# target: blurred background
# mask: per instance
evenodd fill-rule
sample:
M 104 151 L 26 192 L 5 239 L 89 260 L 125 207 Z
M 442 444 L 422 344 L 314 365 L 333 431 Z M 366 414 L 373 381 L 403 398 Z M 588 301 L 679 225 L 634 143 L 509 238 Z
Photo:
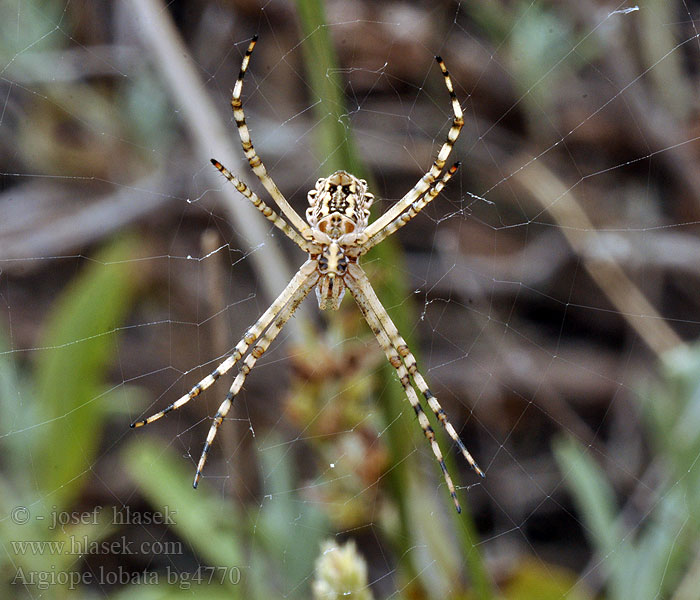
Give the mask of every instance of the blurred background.
M 700 316 L 700 160 L 698 3 L 694 0 L 425 2 L 200 0 L 22 1 L 0 3 L 0 523 L 2 598 L 166 597 L 543 599 L 696 598 L 700 583 Z M 243 159 L 229 100 L 250 36 L 260 35 L 243 91 L 244 110 L 258 151 L 277 185 L 302 215 L 315 180 L 341 167 L 369 180 L 379 215 L 406 193 L 430 165 L 451 124 L 451 105 L 433 55 L 444 57 L 465 114 L 465 126 L 451 156 L 463 165 L 446 189 L 422 214 L 370 254 L 363 263 L 382 301 L 418 358 L 419 366 L 487 478 L 473 473 L 442 430 L 437 433 L 464 510 L 459 516 L 398 380 L 350 297 L 335 314 L 321 314 L 311 296 L 253 371 L 217 436 L 198 490 L 191 483 L 208 429 L 236 369 L 187 406 L 142 429 L 128 425 L 166 407 L 219 364 L 295 273 L 305 258 L 209 165 L 213 156 L 270 201 Z

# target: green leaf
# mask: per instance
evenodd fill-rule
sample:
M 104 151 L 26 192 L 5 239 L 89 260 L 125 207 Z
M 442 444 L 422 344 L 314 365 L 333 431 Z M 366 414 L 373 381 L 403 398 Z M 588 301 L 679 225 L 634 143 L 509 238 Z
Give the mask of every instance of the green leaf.
M 306 72 L 314 106 L 314 112 L 319 124 L 316 128 L 316 150 L 324 165 L 324 171 L 328 173 L 342 169 L 366 179 L 364 172 L 364 167 L 358 158 L 358 153 L 353 142 L 342 83 L 338 75 L 338 62 L 332 45 L 326 20 L 324 4 L 319 0 L 297 0 L 297 7 L 305 38 L 302 49 L 307 67 Z
M 597 551 L 603 555 L 614 554 L 618 548 L 620 538 L 615 521 L 616 506 L 614 493 L 601 469 L 571 437 L 555 441 L 554 447 L 555 457 L 576 504 L 587 534 Z
M 245 532 L 240 512 L 203 482 L 195 491 L 191 485 L 193 469 L 168 447 L 146 438 L 136 440 L 126 449 L 124 466 L 155 509 L 161 511 L 167 509 L 172 516 L 172 526 L 181 538 L 186 540 L 208 565 L 214 567 L 242 567 L 244 563 L 244 553 L 239 541 Z M 134 430 L 134 436 L 141 435 L 140 431 Z
M 100 252 L 57 299 L 49 315 L 43 338 L 39 344 L 42 349 L 37 354 L 36 373 L 37 389 L 36 400 L 43 421 L 38 424 L 35 435 L 39 436 L 38 454 L 32 458 L 37 481 L 43 493 L 51 495 L 50 501 L 60 508 L 69 506 L 84 484 L 94 462 L 105 408 L 112 399 L 104 390 L 103 380 L 112 357 L 118 349 L 117 336 L 133 297 L 136 280 L 135 267 L 127 260 L 133 253 L 135 238 L 122 237 Z
M 286 445 L 281 443 L 272 436 L 266 440 L 266 448 L 261 454 L 263 474 L 265 472 L 265 497 L 261 510 L 255 513 L 255 520 L 251 524 L 255 529 L 257 539 L 262 540 L 265 550 L 265 555 L 276 563 L 274 570 L 280 581 L 291 586 L 291 591 L 285 590 L 285 596 L 291 598 L 308 598 L 308 584 L 305 580 L 314 569 L 314 564 L 320 548 L 321 541 L 329 536 L 329 526 L 324 513 L 313 504 L 306 502 L 294 488 L 294 481 L 298 481 L 293 472 L 292 457 Z
M 530 560 L 526 560 L 517 568 L 504 590 L 504 598 L 508 600 L 563 600 L 586 600 L 591 598 L 590 593 L 579 583 L 579 579 L 576 573 L 552 564 L 544 564 Z

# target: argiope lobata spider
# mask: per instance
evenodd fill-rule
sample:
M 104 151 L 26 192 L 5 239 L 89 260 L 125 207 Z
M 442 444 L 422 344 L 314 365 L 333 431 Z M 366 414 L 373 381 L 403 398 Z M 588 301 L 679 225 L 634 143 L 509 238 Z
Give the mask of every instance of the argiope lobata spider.
M 367 182 L 341 170 L 317 181 L 314 189 L 308 192 L 309 207 L 306 211 L 306 223 L 292 208 L 271 178 L 254 148 L 245 119 L 241 99 L 243 80 L 257 39 L 255 35 L 246 50 L 230 102 L 245 155 L 253 171 L 276 203 L 285 219 L 266 204 L 241 181 L 215 159 L 210 161 L 261 213 L 310 256 L 279 296 L 237 344 L 232 354 L 185 395 L 161 411 L 130 426 L 135 427 L 146 425 L 181 407 L 200 394 L 245 357 L 227 395 L 215 415 L 196 469 L 193 486 L 197 487 L 211 446 L 219 428 L 249 373 L 305 297 L 315 288 L 320 310 L 338 310 L 346 288 L 355 299 L 364 317 L 397 374 L 441 469 L 457 511 L 462 512 L 452 480 L 448 472 L 434 433 L 413 385 L 422 393 L 430 408 L 475 471 L 483 477 L 484 473 L 475 462 L 417 368 L 416 360 L 376 295 L 358 259 L 374 246 L 402 227 L 434 200 L 459 167 L 459 162 L 443 173 L 446 162 L 463 126 L 463 114 L 442 58 L 436 57 L 451 99 L 454 118 L 446 139 L 430 169 L 406 195 L 373 223 L 368 222 L 374 196 L 367 192 Z

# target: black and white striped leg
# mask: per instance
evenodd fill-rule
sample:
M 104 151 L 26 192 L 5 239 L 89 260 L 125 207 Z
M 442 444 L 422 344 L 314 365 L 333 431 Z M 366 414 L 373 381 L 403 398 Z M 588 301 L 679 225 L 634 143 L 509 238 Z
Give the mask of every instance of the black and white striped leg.
M 136 428 L 152 423 L 170 412 L 180 408 L 216 382 L 220 376 L 228 372 L 241 358 L 252 344 L 256 341 L 277 315 L 289 302 L 294 295 L 307 280 L 311 272 L 315 271 L 315 263 L 307 261 L 292 279 L 285 289 L 238 343 L 232 354 L 223 361 L 217 368 L 191 388 L 189 392 L 162 410 L 145 419 L 134 422 L 129 426 Z
M 310 252 L 309 243 L 301 237 L 297 231 L 289 226 L 289 224 L 276 212 L 271 208 L 243 182 L 234 175 L 216 159 L 211 159 L 211 163 L 233 184 L 240 193 L 250 200 L 255 207 L 261 212 L 263 216 L 271 222 L 300 247 L 304 252 Z
M 257 344 L 250 349 L 224 400 L 217 410 L 207 436 L 197 467 L 192 487 L 197 488 L 205 464 L 212 444 L 220 426 L 231 408 L 234 399 L 241 389 L 248 375 L 258 360 L 264 353 L 303 300 L 318 281 L 319 274 L 314 270 L 311 274 L 307 273 L 305 281 L 295 291 L 281 311 L 278 311 L 272 323 L 259 340 Z
M 369 250 L 412 220 L 421 211 L 438 196 L 446 184 L 457 171 L 461 163 L 457 162 L 448 170 L 443 174 L 442 178 L 431 187 L 426 194 L 417 200 L 404 212 L 388 225 L 366 241 L 362 246 L 361 256 Z
M 416 360 L 379 300 L 364 272 L 360 270 L 358 284 L 366 296 L 371 308 L 380 320 L 393 345 L 400 355 L 409 373 L 413 378 L 418 388 L 425 398 L 433 412 L 440 421 L 448 434 L 458 446 L 462 454 L 474 471 L 484 478 L 485 474 L 471 455 L 448 419 L 446 414 L 435 396 L 430 390 L 422 375 L 418 370 Z
M 364 316 L 391 364 L 397 371 L 398 377 L 415 412 L 421 427 L 430 445 L 442 471 L 447 486 L 458 513 L 462 511 L 457 498 L 455 488 L 446 466 L 433 429 L 430 424 L 410 380 L 411 371 L 404 363 L 401 346 L 393 342 L 387 330 L 387 325 L 393 323 L 385 312 L 378 313 L 372 305 L 371 297 L 366 293 L 367 286 L 356 279 L 347 277 L 346 285 L 354 297 Z M 426 397 L 433 411 L 438 417 L 450 436 L 464 451 L 471 458 L 453 427 L 449 422 L 444 412 L 430 392 Z M 471 463 L 483 477 L 483 473 L 475 464 L 472 458 Z M 352 275 L 356 275 L 354 268 Z
M 244 77 L 249 65 L 251 55 L 258 39 L 257 34 L 251 40 L 243 58 L 239 75 L 233 90 L 231 104 L 244 153 L 253 171 L 280 209 L 282 213 L 289 221 L 302 235 L 309 229 L 309 225 L 293 209 L 269 175 L 262 161 L 256 152 L 252 142 L 250 132 L 246 123 L 241 97 Z
M 449 73 L 441 57 L 435 56 L 436 60 L 442 72 L 450 97 L 454 116 L 452 126 L 448 132 L 447 137 L 430 169 L 416 184 L 408 193 L 379 218 L 368 226 L 364 233 L 370 238 L 386 227 L 423 195 L 438 178 L 443 169 L 464 124 L 463 112 L 455 93 Z

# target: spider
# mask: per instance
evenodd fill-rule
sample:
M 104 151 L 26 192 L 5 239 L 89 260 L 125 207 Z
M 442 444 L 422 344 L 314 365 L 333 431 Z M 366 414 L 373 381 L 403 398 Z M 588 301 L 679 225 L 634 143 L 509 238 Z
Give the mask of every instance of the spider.
M 431 409 L 471 467 L 481 476 L 485 476 L 468 451 L 417 367 L 415 358 L 379 300 L 359 262 L 359 258 L 380 242 L 406 224 L 435 199 L 460 166 L 458 162 L 443 173 L 446 162 L 463 126 L 463 114 L 445 64 L 439 56 L 435 56 L 450 96 L 454 118 L 446 139 L 430 169 L 405 196 L 374 222 L 369 223 L 370 209 L 375 197 L 367 190 L 367 182 L 341 170 L 319 179 L 307 196 L 306 223 L 286 200 L 270 176 L 254 148 L 244 114 L 241 98 L 244 78 L 258 35 L 251 40 L 243 58 L 240 73 L 233 90 L 231 103 L 234 117 L 246 159 L 255 174 L 278 206 L 281 215 L 271 208 L 217 160 L 211 159 L 212 164 L 270 221 L 309 255 L 285 289 L 239 341 L 234 350 L 217 368 L 171 405 L 147 418 L 132 423 L 131 428 L 144 426 L 183 406 L 212 385 L 240 361 L 241 366 L 225 398 L 215 415 L 196 469 L 193 486 L 197 488 L 211 446 L 219 428 L 229 411 L 247 376 L 303 300 L 314 287 L 320 310 L 338 310 L 346 288 L 354 298 L 391 365 L 395 368 L 401 384 L 438 462 L 457 511 L 462 511 L 433 429 L 424 411 L 414 386 L 420 391 Z

